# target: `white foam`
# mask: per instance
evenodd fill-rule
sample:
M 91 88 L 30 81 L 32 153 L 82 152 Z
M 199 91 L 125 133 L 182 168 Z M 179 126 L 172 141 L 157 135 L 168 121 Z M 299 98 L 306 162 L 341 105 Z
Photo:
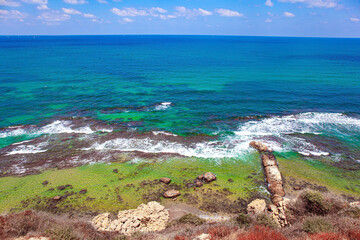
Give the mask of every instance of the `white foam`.
M 163 102 L 159 104 L 154 107 L 154 110 L 159 111 L 165 110 L 171 107 L 172 103 L 170 102 Z
M 309 112 L 299 114 L 279 117 L 279 116 L 268 118 L 258 121 L 250 121 L 241 124 L 235 134 L 238 139 L 244 141 L 258 140 L 264 137 L 273 136 L 281 140 L 282 145 L 277 144 L 277 146 L 272 145 L 277 142 L 273 142 L 267 143 L 276 151 L 296 151 L 305 156 L 318 156 L 329 155 L 329 153 L 320 150 L 314 145 L 301 138 L 289 135 L 292 134 L 299 133 L 304 134 L 308 133 L 317 135 L 321 134 L 325 134 L 329 135 L 334 134 L 350 134 L 354 132 L 360 132 L 360 119 L 350 117 L 340 113 L 319 113 Z
M 39 132 L 39 133 L 46 134 L 66 133 L 79 133 L 90 134 L 94 132 L 89 126 L 88 128 L 88 126 L 75 129 L 71 128 L 71 121 L 63 121 L 57 120 L 52 123 L 41 128 Z
M 73 128 L 71 121 L 59 120 L 57 120 L 53 122 L 40 128 L 27 128 L 29 129 L 20 128 L 8 127 L 8 130 L 1 132 L 0 133 L 0 138 L 3 138 L 16 136 L 27 135 L 38 136 L 44 134 L 50 134 L 71 133 L 75 133 L 90 134 L 95 132 L 88 126 L 77 128 Z M 110 131 L 112 130 L 104 129 L 99 130 L 102 131 Z
M 82 150 L 106 150 L 133 151 L 137 151 L 149 153 L 168 153 L 179 154 L 183 156 L 191 157 L 212 158 L 229 158 L 239 156 L 239 154 L 243 152 L 244 145 L 249 145 L 245 143 L 242 145 L 231 145 L 225 142 L 202 142 L 194 144 L 187 146 L 183 144 L 176 142 L 164 141 L 162 140 L 160 141 L 148 138 L 140 139 L 117 138 L 112 140 L 107 141 L 101 144 L 97 143 L 93 144 L 90 148 L 85 148 Z
M 151 132 L 155 135 L 163 134 L 161 135 L 174 136 L 179 136 L 177 135 L 169 132 L 161 131 L 153 131 Z
M 44 149 L 48 144 L 45 142 L 34 145 L 23 145 L 15 147 L 12 151 L 7 153 L 6 155 L 24 154 L 33 154 L 37 153 L 46 152 L 47 150 L 48 149 Z

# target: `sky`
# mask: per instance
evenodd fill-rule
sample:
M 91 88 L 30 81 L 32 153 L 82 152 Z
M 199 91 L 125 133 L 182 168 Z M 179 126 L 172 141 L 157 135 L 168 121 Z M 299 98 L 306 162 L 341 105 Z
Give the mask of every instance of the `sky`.
M 0 0 L 0 35 L 95 35 L 118 34 L 164 34 L 195 35 L 236 35 L 259 36 L 322 37 L 360 37 L 360 0 Z

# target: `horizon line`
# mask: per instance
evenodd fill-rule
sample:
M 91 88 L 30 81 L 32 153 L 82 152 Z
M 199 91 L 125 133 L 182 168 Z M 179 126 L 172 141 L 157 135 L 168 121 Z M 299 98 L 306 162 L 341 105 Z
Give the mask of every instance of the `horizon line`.
M 270 37 L 277 38 L 321 38 L 342 39 L 360 39 L 360 35 L 359 37 L 347 37 L 315 36 L 279 36 L 273 35 L 275 36 L 259 35 L 241 35 L 225 34 L 227 35 L 221 34 L 0 34 L 0 37 L 13 37 L 30 36 L 28 37 L 34 36 L 47 36 L 51 37 L 62 36 L 112 36 L 203 36 L 222 37 L 220 36 L 227 37 L 267 37 L 272 38 Z

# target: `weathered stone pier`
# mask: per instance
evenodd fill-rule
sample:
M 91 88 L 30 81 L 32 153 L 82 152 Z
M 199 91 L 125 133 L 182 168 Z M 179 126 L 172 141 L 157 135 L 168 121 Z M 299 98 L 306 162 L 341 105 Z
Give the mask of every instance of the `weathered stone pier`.
M 285 205 L 283 197 L 285 196 L 285 192 L 283 186 L 283 182 L 276 158 L 272 152 L 272 150 L 262 143 L 253 141 L 249 144 L 258 151 L 261 155 L 262 164 L 268 186 L 268 189 L 271 194 L 271 199 L 274 205 L 270 205 L 268 209 L 272 214 L 274 220 L 282 227 L 287 226 L 288 222 L 285 213 Z

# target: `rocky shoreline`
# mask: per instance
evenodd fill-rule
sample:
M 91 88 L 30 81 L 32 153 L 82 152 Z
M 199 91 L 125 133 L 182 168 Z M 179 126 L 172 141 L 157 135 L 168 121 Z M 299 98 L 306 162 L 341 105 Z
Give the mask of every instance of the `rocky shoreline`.
M 74 231 L 74 238 L 57 238 L 53 236 L 58 233 L 53 229 L 41 230 L 47 226 L 37 226 L 32 228 L 38 233 L 32 235 L 26 231 L 22 233 L 12 232 L 8 229 L 16 223 L 9 219 L 19 218 L 20 224 L 31 215 L 32 221 L 43 213 L 29 211 L 25 215 L 19 214 L 11 214 L 0 216 L 0 220 L 3 224 L 0 228 L 0 239 L 14 239 L 15 234 L 20 239 L 46 240 L 51 239 L 119 239 L 168 239 L 174 239 L 178 240 L 189 239 L 205 240 L 220 239 L 231 239 L 238 240 L 254 231 L 256 236 L 270 233 L 271 236 L 278 234 L 282 236 L 280 239 L 305 239 L 312 239 L 311 231 L 306 228 L 308 221 L 319 221 L 311 217 L 319 215 L 322 220 L 326 222 L 327 226 L 335 226 L 335 222 L 339 219 L 360 227 L 360 202 L 356 201 L 350 202 L 332 195 L 320 193 L 294 186 L 294 192 L 286 194 L 284 187 L 284 179 L 279 169 L 279 165 L 272 150 L 260 142 L 253 142 L 249 144 L 259 152 L 266 185 L 270 195 L 250 199 L 243 210 L 238 209 L 231 214 L 224 214 L 220 201 L 215 203 L 212 208 L 212 212 L 202 212 L 178 200 L 179 196 L 189 196 L 187 192 L 183 194 L 183 189 L 193 188 L 195 193 L 199 191 L 203 198 L 213 195 L 218 196 L 219 191 L 207 193 L 209 186 L 218 186 L 218 176 L 212 172 L 206 172 L 197 176 L 189 182 L 178 185 L 174 184 L 171 176 L 165 176 L 153 181 L 140 183 L 149 186 L 149 188 L 159 186 L 161 198 L 164 205 L 157 201 L 146 201 L 148 204 L 140 204 L 137 208 L 118 211 L 116 215 L 111 212 L 100 213 L 94 217 L 89 215 L 84 223 L 91 231 L 94 237 L 83 238 L 79 227 L 65 225 L 67 229 Z M 57 208 L 57 204 L 62 203 L 70 204 L 69 198 L 77 194 L 71 191 L 74 187 L 68 184 L 55 187 L 59 191 L 66 191 L 64 195 L 58 195 L 46 200 L 51 208 Z M 359 233 L 346 225 L 341 228 L 350 228 L 343 231 L 340 227 L 335 234 L 344 234 L 343 239 L 354 240 L 351 235 Z M 183 226 L 196 226 L 194 231 L 190 231 L 186 234 L 181 230 Z M 81 189 L 78 194 L 87 195 L 87 189 Z M 55 215 L 46 216 L 50 218 L 56 218 L 61 212 L 57 211 Z M 42 186 L 49 187 L 50 181 L 43 181 Z M 113 174 L 118 175 L 119 169 L 112 169 Z M 299 229 L 298 220 L 302 222 L 302 230 Z M 234 183 L 233 179 L 228 179 L 227 183 Z M 118 199 L 121 205 L 122 198 L 118 194 Z M 78 219 L 73 214 L 67 217 Z M 322 229 L 323 225 L 318 232 L 326 231 Z M 297 237 L 288 238 L 293 235 Z M 213 197 L 210 201 L 216 200 Z M 204 193 L 205 186 L 207 189 Z

